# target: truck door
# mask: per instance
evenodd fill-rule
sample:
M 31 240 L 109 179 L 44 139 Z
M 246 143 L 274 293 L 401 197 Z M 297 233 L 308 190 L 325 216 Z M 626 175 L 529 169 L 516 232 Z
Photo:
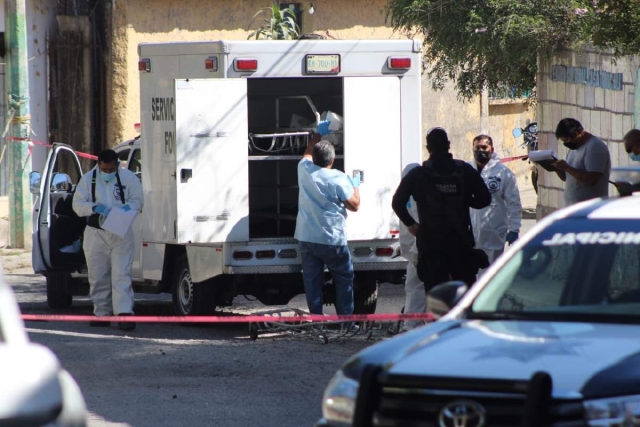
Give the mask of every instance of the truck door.
M 398 229 L 398 220 L 391 207 L 392 197 L 400 181 L 401 175 L 401 144 L 400 79 L 394 75 L 383 77 L 344 77 L 344 168 L 347 175 L 352 176 L 354 171 L 362 171 L 363 182 L 360 187 L 360 207 L 358 212 L 349 212 L 346 224 L 348 240 L 365 240 L 391 238 L 390 231 Z
M 41 177 L 40 194 L 33 213 L 33 240 L 32 261 L 35 273 L 44 273 L 59 269 L 69 269 L 76 268 L 85 264 L 84 256 L 80 242 L 86 221 L 78 217 L 72 209 L 72 201 L 75 188 L 83 174 L 78 157 L 70 146 L 63 144 L 54 144 L 49 154 Z
M 249 240 L 248 195 L 248 147 L 247 84 L 246 79 L 190 79 L 176 81 L 176 149 L 177 235 L 178 243 L 201 243 L 237 242 Z

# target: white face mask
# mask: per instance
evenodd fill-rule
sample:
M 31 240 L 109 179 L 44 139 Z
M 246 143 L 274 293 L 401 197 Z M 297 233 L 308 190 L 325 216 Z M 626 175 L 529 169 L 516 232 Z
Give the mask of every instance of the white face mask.
M 100 171 L 100 174 L 104 181 L 108 183 L 114 179 L 116 175 L 117 172 L 107 173 Z

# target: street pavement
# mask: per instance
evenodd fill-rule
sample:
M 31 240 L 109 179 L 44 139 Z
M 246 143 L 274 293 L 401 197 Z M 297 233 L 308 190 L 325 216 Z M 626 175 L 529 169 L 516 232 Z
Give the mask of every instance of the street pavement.
M 321 400 L 323 391 L 331 377 L 347 358 L 364 348 L 388 337 L 389 324 L 377 325 L 370 338 L 364 333 L 348 338 L 336 338 L 335 333 L 328 345 L 309 334 L 266 333 L 251 341 L 246 324 L 227 324 L 187 326 L 175 324 L 140 324 L 136 331 L 126 333 L 114 328 L 91 328 L 85 323 L 26 322 L 31 340 L 51 348 L 65 367 L 78 381 L 85 397 L 90 414 L 89 427 L 204 426 L 310 426 L 321 416 Z M 13 287 L 23 313 L 40 314 L 53 313 L 46 305 L 44 278 L 31 272 L 29 252 L 3 249 L 0 254 L 6 278 Z M 171 304 L 169 295 L 136 295 L 136 311 L 139 315 L 171 315 Z M 377 313 L 399 313 L 404 303 L 403 286 L 382 283 Z M 226 313 L 248 314 L 271 308 L 238 296 L 233 306 L 225 309 Z M 87 297 L 75 298 L 73 308 L 55 312 L 66 314 L 91 314 L 91 303 Z M 297 296 L 288 306 L 304 309 L 306 305 L 303 296 Z M 531 219 L 524 219 L 521 235 L 527 232 L 536 222 Z M 333 313 L 333 307 L 327 307 L 326 313 Z

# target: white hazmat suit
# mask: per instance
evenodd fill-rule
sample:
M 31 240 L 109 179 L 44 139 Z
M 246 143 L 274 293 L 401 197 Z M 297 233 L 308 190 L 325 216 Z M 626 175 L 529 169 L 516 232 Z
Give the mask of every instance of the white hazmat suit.
M 470 209 L 470 214 L 476 246 L 485 251 L 491 264 L 504 252 L 507 233 L 511 231 L 518 233 L 521 227 L 522 207 L 516 180 L 514 173 L 507 167 L 501 163 L 497 154 L 493 153 L 491 158 L 480 173 L 492 196 L 491 204 L 487 207 L 479 210 Z M 473 161 L 469 163 L 477 170 L 477 163 Z M 482 268 L 477 275 L 483 274 Z
M 427 308 L 426 295 L 424 284 L 419 278 L 417 273 L 418 253 L 416 242 L 416 237 L 411 234 L 406 226 L 400 220 L 400 229 L 399 240 L 402 256 L 408 261 L 406 274 L 405 287 L 405 301 L 404 314 L 417 313 L 425 313 Z M 410 214 L 415 221 L 419 223 L 417 205 L 411 196 L 409 203 L 408 208 Z M 405 320 L 403 329 L 408 330 L 424 324 L 424 321 L 416 320 Z M 403 177 L 411 170 L 419 164 L 411 164 L 404 169 Z
M 131 274 L 134 252 L 134 232 L 130 228 L 124 238 L 107 231 L 87 226 L 84 233 L 83 247 L 87 262 L 90 286 L 90 295 L 94 305 L 94 315 L 99 316 L 133 314 L 134 295 L 131 282 Z M 116 176 L 107 183 L 101 176 L 97 165 L 93 170 L 83 176 L 77 186 L 73 200 L 73 208 L 79 217 L 88 217 L 94 214 L 93 208 L 98 205 L 102 205 L 109 209 L 123 205 Z M 129 170 L 117 168 L 125 198 L 125 203 L 133 210 L 140 212 L 143 206 L 143 194 L 141 182 L 137 176 Z M 92 197 L 92 180 L 95 169 L 96 173 L 95 194 L 95 204 Z

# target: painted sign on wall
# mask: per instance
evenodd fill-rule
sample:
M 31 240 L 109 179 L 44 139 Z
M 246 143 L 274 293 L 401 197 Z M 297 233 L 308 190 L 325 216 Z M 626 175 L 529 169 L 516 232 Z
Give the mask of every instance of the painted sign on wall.
M 621 91 L 623 86 L 623 73 L 614 73 L 593 69 L 588 69 L 584 67 L 569 67 L 561 65 L 552 65 L 551 74 L 552 81 L 558 81 L 573 84 L 583 84 L 604 89 L 611 90 Z

